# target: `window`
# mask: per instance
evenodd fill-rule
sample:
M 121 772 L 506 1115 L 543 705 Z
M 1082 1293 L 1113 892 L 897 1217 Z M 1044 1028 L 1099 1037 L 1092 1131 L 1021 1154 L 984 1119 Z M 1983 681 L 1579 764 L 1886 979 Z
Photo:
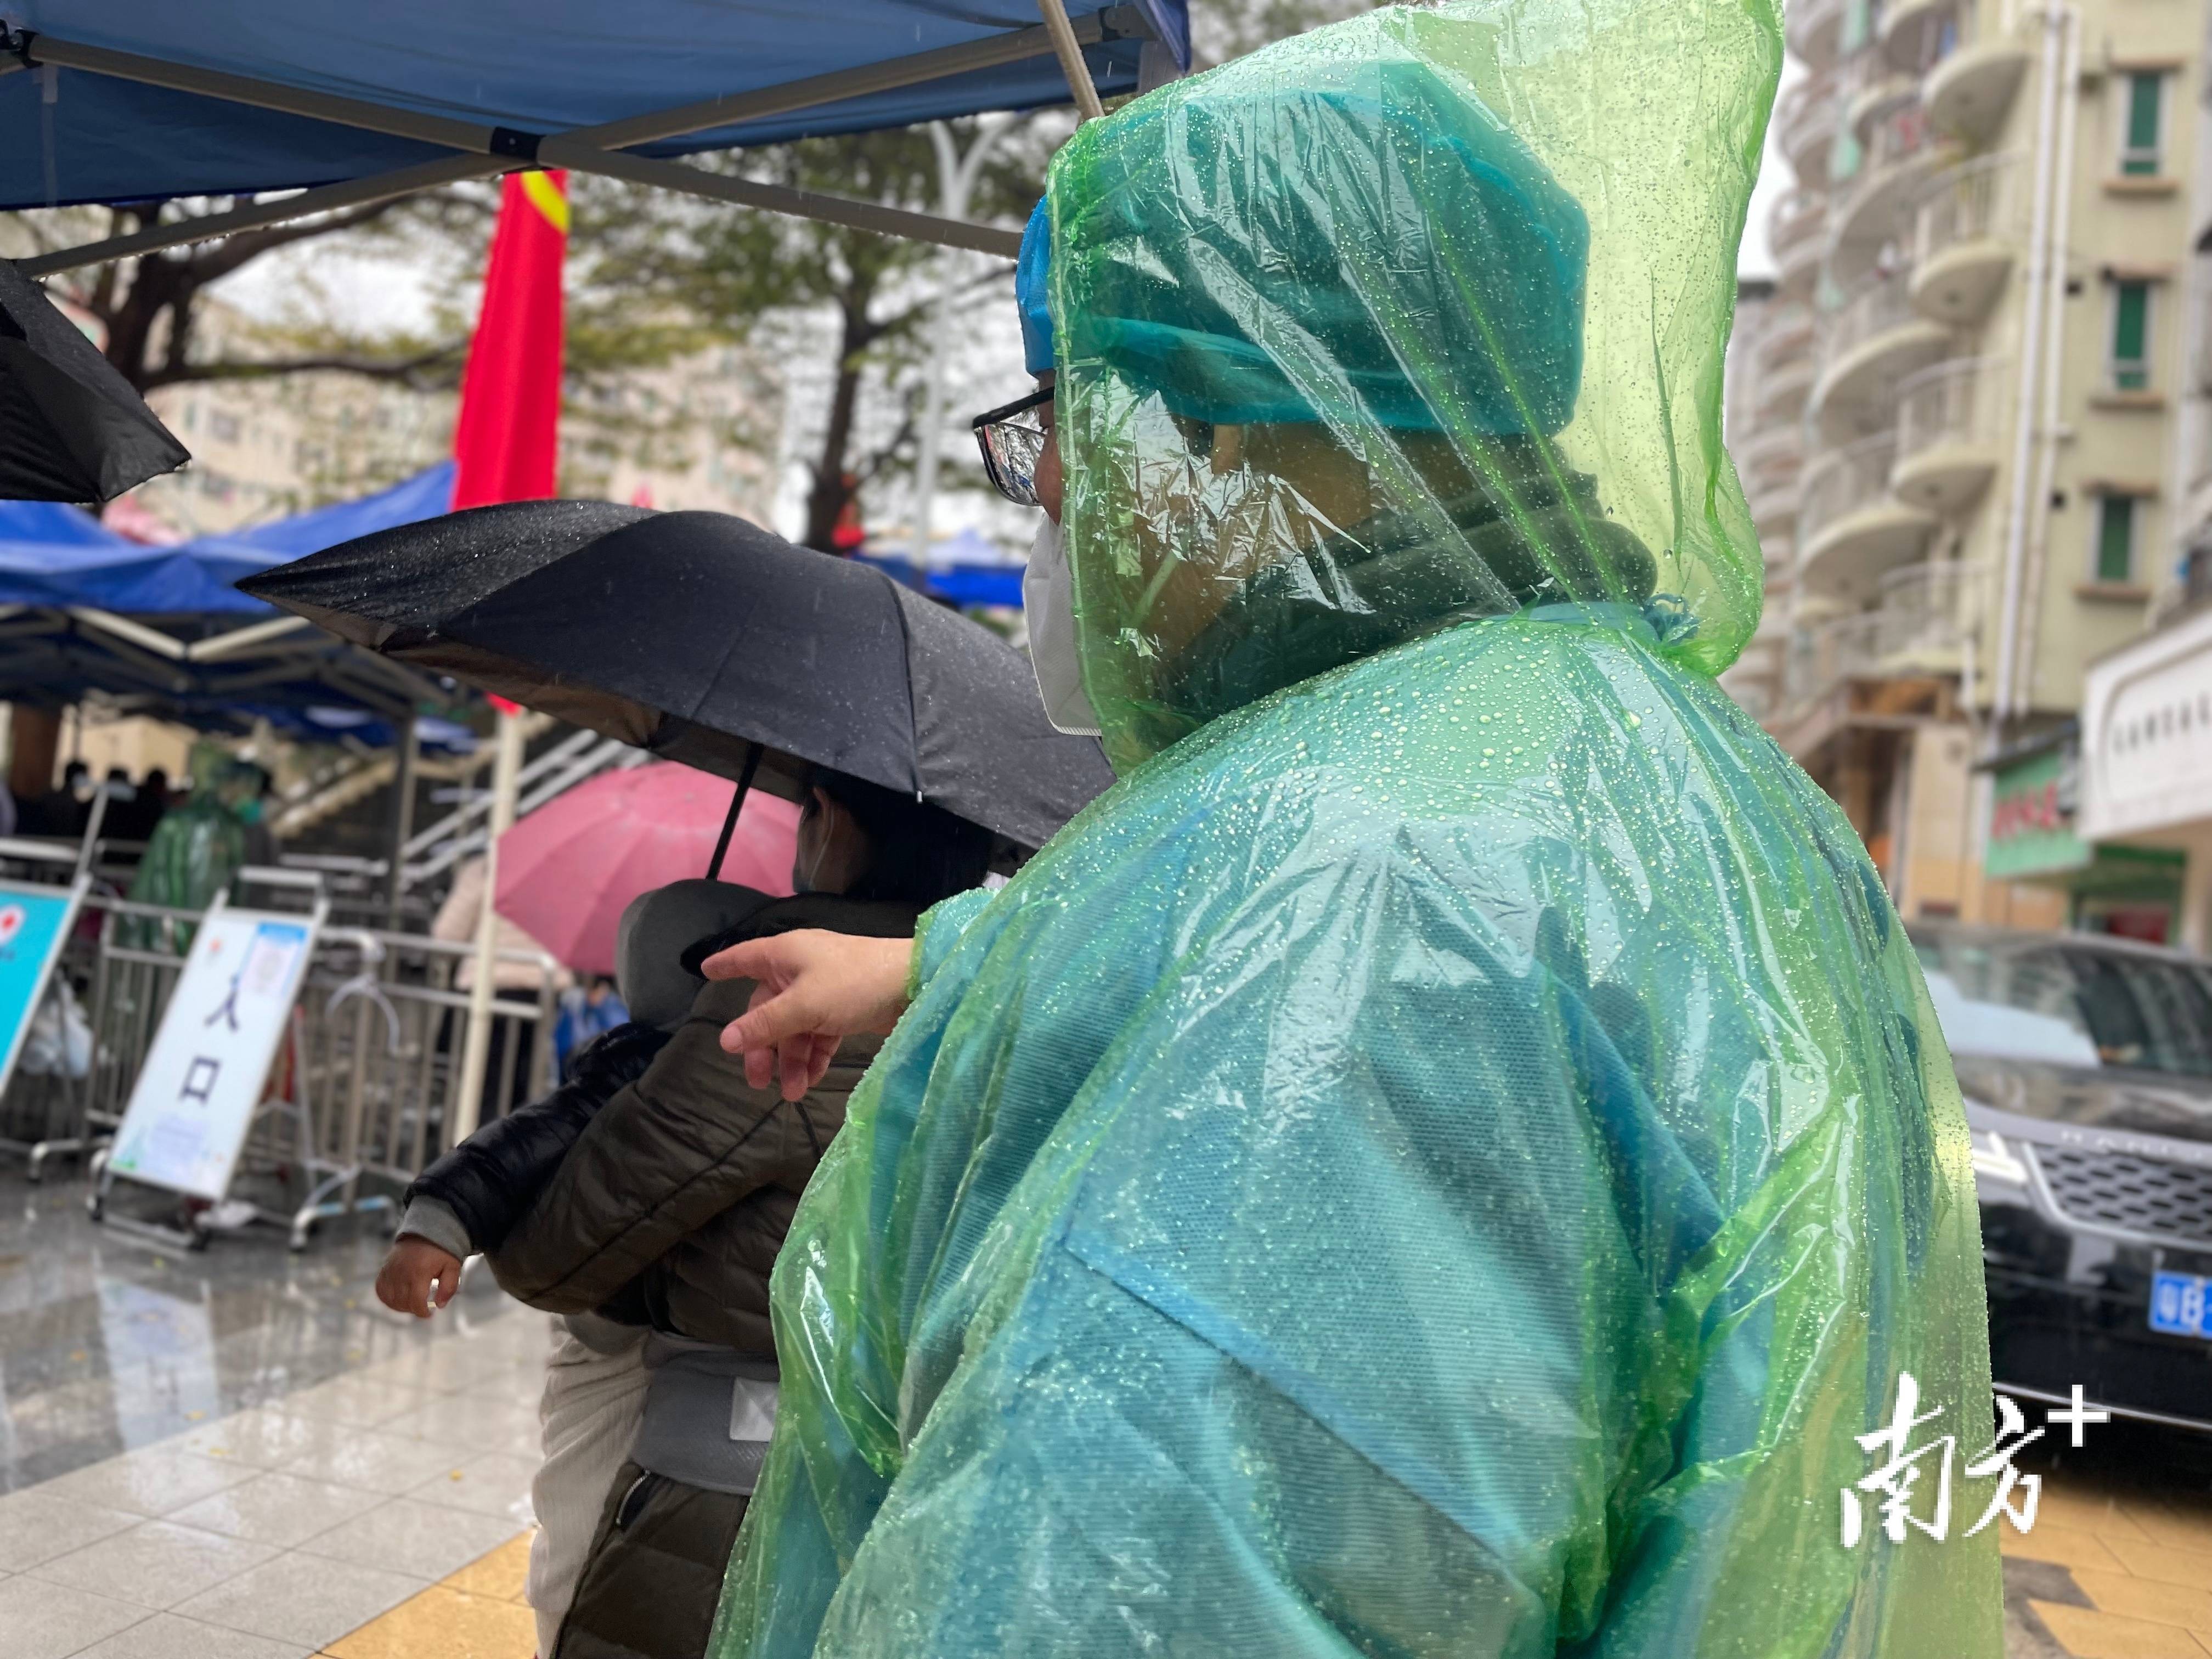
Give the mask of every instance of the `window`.
M 2112 328 L 2110 361 L 2111 384 L 2115 391 L 2142 391 L 2149 386 L 2148 349 L 2150 321 L 2150 283 L 2138 280 L 2121 280 L 2112 283 Z
M 216 441 L 222 442 L 235 442 L 240 437 L 240 422 L 235 416 L 218 411 L 211 414 L 210 426 L 210 434 Z
M 2160 172 L 2160 134 L 2165 75 L 2156 70 L 2126 73 L 2121 82 L 2125 101 L 2118 170 L 2124 176 L 2154 176 Z
M 2100 497 L 2094 558 L 2094 578 L 2100 583 L 2127 584 L 2133 580 L 2137 500 L 2127 495 L 2108 494 Z

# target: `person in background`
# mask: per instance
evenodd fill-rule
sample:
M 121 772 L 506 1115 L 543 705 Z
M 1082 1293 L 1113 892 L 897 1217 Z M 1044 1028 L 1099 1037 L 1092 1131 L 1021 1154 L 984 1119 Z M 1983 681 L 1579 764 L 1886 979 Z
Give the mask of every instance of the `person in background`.
M 561 994 L 554 1037 L 556 1071 L 563 1082 L 572 1080 L 571 1061 L 585 1046 L 606 1032 L 629 1022 L 631 1016 L 613 981 L 605 975 L 594 975 L 583 985 L 573 986 Z
M 214 744 L 201 744 L 192 755 L 194 787 L 185 805 L 165 814 L 153 830 L 131 885 L 130 896 L 135 901 L 183 910 L 203 911 L 218 893 L 227 892 L 238 871 L 249 862 L 246 808 L 258 793 L 258 770 Z
M 572 1083 L 474 1133 L 416 1181 L 376 1290 L 386 1305 L 424 1317 L 451 1297 L 464 1256 L 480 1250 L 510 1294 L 565 1318 L 544 1393 L 544 1462 L 532 1492 L 538 1522 L 528 1584 L 544 1659 L 694 1659 L 702 1650 L 774 1413 L 777 1373 L 767 1280 L 798 1197 L 842 1123 L 845 1102 L 878 1045 L 865 1035 L 842 1045 L 796 1101 L 750 1085 L 718 1037 L 750 988 L 704 981 L 699 960 L 732 944 L 801 928 L 904 941 L 924 908 L 987 879 L 993 838 L 975 826 L 865 781 L 824 770 L 817 774 L 800 820 L 788 899 L 714 881 L 683 881 L 641 896 L 624 913 L 617 944 L 618 985 L 633 1019 L 580 1048 Z
M 170 807 L 170 782 L 165 769 L 155 767 L 149 770 L 138 790 L 133 838 L 142 842 L 150 841 L 155 829 Z
M 81 838 L 89 805 L 89 770 L 82 760 L 71 760 L 65 766 L 61 783 L 36 799 L 21 802 L 21 826 L 23 834 L 58 838 Z
M 276 807 L 273 775 L 257 763 L 246 763 L 248 789 L 237 811 L 246 829 L 247 864 L 257 866 L 270 866 L 278 864 L 283 846 L 271 821 Z
M 102 827 L 102 838 L 111 842 L 145 843 L 165 805 L 155 782 L 155 774 L 149 773 L 146 781 L 133 787 L 122 768 L 111 769 L 106 786 L 110 797 Z

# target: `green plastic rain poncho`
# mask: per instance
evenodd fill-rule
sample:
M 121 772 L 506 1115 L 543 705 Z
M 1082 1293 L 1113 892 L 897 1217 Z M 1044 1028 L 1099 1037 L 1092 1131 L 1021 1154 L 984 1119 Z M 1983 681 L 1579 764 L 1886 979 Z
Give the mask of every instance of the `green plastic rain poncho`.
M 1711 681 L 1755 624 L 1759 558 L 1718 428 L 1734 257 L 1781 52 L 1771 0 L 1474 0 L 1373 15 L 1264 50 L 1083 127 L 1054 161 L 1047 197 L 1067 538 L 1085 686 L 1121 779 L 1002 890 L 939 906 L 918 939 L 914 997 L 802 1205 L 774 1285 L 784 1393 L 769 1465 L 730 1572 L 716 1654 L 917 1659 L 976 1656 L 1594 1656 L 1996 1659 L 2001 1637 L 1995 1528 L 1966 1537 L 1995 1488 L 1962 1468 L 1993 1440 L 1976 1210 L 1960 1103 L 1911 952 L 1845 819 Z M 1886 1536 L 1873 1493 L 1856 1547 L 1841 1541 L 1844 1492 L 1886 1462 L 1854 1442 L 1886 1424 L 1902 1371 L 1954 1453 L 1949 1538 Z M 1931 1520 L 1937 1465 L 1919 1457 L 1912 1514 Z

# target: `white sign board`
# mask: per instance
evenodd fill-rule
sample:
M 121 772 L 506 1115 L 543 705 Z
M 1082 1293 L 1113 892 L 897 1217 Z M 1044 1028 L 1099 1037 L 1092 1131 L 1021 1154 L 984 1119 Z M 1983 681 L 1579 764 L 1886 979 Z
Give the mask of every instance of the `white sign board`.
M 109 1168 L 118 1175 L 213 1200 L 224 1197 L 308 963 L 313 927 L 298 916 L 228 908 L 218 901 L 200 925 L 118 1128 Z

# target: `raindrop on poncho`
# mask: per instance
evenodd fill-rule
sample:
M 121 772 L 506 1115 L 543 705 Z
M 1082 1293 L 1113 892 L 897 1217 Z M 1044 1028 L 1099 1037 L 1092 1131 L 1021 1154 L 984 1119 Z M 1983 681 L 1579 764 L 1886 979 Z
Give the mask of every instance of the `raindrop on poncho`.
M 732 1565 L 713 1651 L 728 1656 L 1483 1655 L 1996 1659 L 2001 1613 L 1995 1528 L 1964 1537 L 1993 1490 L 1958 1468 L 1993 1439 L 1977 1214 L 1960 1096 L 1908 941 L 1848 822 L 1711 682 L 1757 623 L 1759 556 L 1719 427 L 1735 256 L 1781 53 L 1769 0 L 1480 0 L 1372 15 L 1266 49 L 1082 127 L 1054 162 L 1045 210 L 1067 541 L 1084 684 L 1121 778 L 1006 887 L 933 910 L 917 939 L 912 998 L 801 1206 L 774 1280 L 783 1394 L 772 1452 Z M 1950 1537 L 1887 1536 L 1875 1492 L 1851 1548 L 1840 1520 L 1907 1370 L 1930 1409 L 1913 1447 L 1954 1437 Z

